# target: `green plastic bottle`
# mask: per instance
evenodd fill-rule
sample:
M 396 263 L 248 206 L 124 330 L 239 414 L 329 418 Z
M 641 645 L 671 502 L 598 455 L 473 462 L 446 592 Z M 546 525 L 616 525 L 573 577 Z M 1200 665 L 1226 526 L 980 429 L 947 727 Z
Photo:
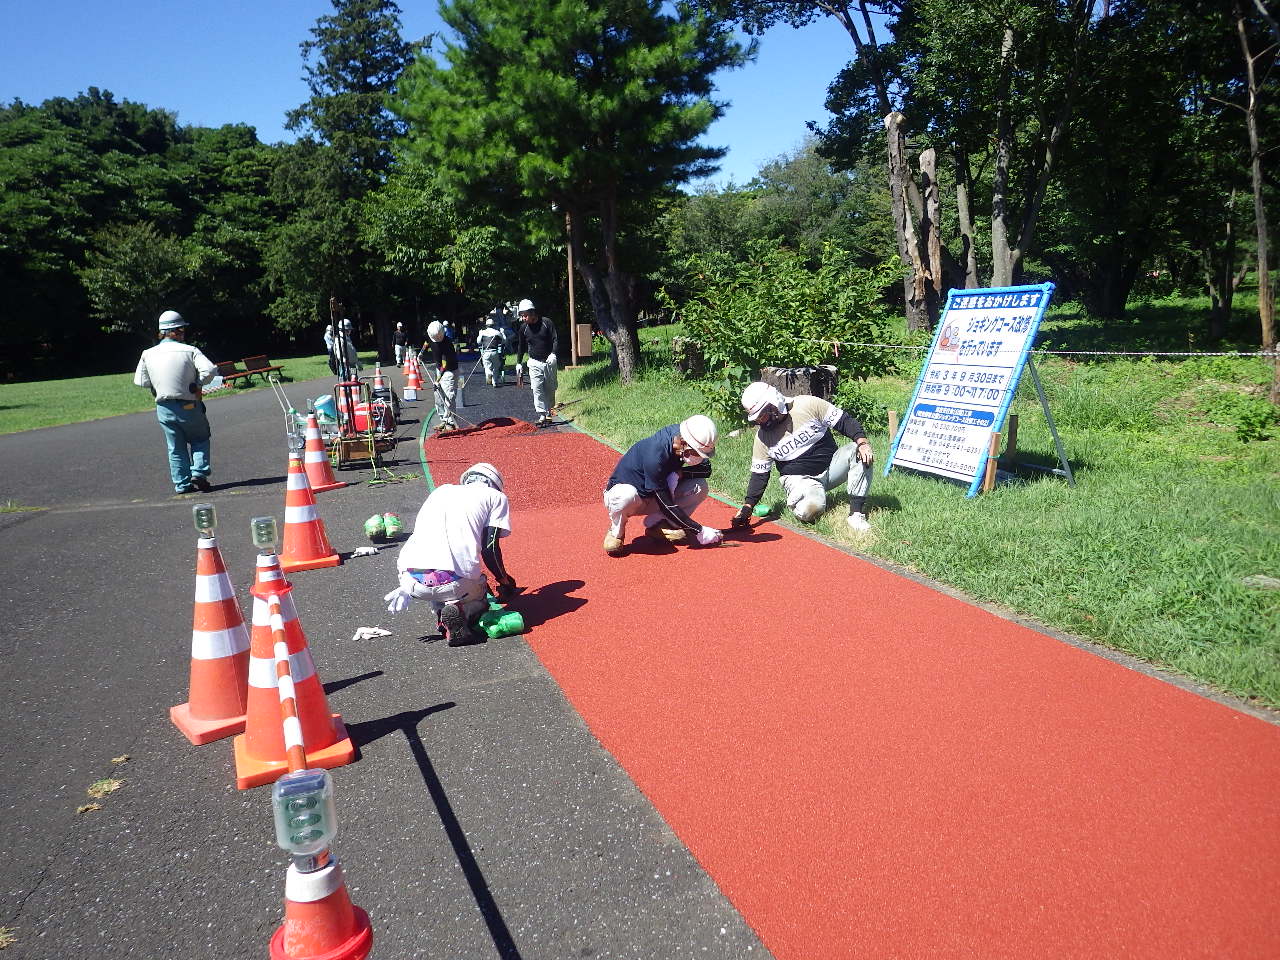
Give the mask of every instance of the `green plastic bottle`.
M 478 618 L 478 625 L 490 639 L 494 639 L 522 634 L 526 628 L 520 612 L 489 609 Z

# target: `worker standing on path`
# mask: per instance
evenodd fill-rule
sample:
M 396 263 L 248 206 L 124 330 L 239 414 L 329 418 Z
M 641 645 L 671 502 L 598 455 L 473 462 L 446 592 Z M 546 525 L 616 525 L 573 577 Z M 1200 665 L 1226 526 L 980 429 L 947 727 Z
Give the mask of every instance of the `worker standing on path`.
M 404 330 L 403 322 L 397 322 L 395 331 L 393 335 L 393 347 L 396 366 L 402 366 L 404 361 L 404 356 L 407 340 L 407 336 Z
M 497 583 L 496 597 L 504 601 L 516 592 L 516 583 L 504 566 L 499 541 L 511 532 L 508 501 L 500 473 L 489 463 L 477 463 L 462 473 L 458 484 L 439 485 L 427 498 L 416 517 L 413 532 L 401 548 L 398 558 L 399 586 L 384 597 L 391 613 L 400 613 L 412 598 L 429 602 L 450 647 L 484 642 L 484 632 L 475 629 L 474 622 L 488 608 L 486 580 L 480 568 L 481 560 Z
M 496 387 L 501 385 L 504 376 L 503 369 L 503 354 L 504 340 L 502 332 L 497 326 L 495 317 L 491 314 L 483 317 L 483 326 L 477 335 L 477 342 L 484 368 L 486 382 L 490 385 Z
M 521 320 L 517 334 L 516 358 L 517 380 L 521 377 L 523 358 L 527 350 L 529 361 L 529 377 L 535 411 L 538 415 L 536 425 L 542 427 L 552 423 L 551 410 L 555 405 L 557 358 L 557 335 L 553 322 L 540 318 L 530 299 L 524 299 L 519 303 L 518 312 Z
M 733 518 L 732 526 L 745 526 L 765 490 L 772 467 L 776 462 L 789 507 L 800 521 L 811 523 L 827 508 L 826 491 L 847 482 L 849 497 L 848 527 L 857 533 L 871 530 L 865 514 L 865 501 L 869 490 L 874 453 L 860 422 L 838 407 L 816 396 L 800 395 L 787 399 L 776 387 L 757 381 L 745 387 L 741 400 L 748 420 L 757 426 L 750 476 L 742 507 Z M 830 430 L 834 428 L 855 442 L 838 449 Z
M 186 322 L 177 311 L 167 310 L 159 315 L 158 324 L 161 342 L 142 352 L 134 377 L 134 384 L 150 389 L 155 399 L 157 416 L 166 440 L 171 479 L 177 494 L 209 491 L 211 433 L 200 386 L 211 382 L 218 370 L 199 349 L 185 343 Z
M 457 359 L 454 344 L 445 334 L 445 327 L 438 321 L 433 321 L 428 327 L 428 340 L 424 348 L 430 347 L 431 361 L 437 366 L 438 375 L 434 388 L 436 411 L 440 421 L 440 433 L 456 430 L 455 416 Z
M 352 320 L 344 318 L 337 332 L 335 343 L 335 351 L 338 375 L 342 381 L 351 381 L 362 368 L 352 338 Z
M 667 426 L 632 445 L 617 464 L 605 487 L 604 504 L 609 515 L 610 526 L 603 543 L 605 553 L 617 557 L 624 551 L 626 519 L 635 515 L 644 515 L 645 535 L 671 543 L 686 541 L 691 532 L 703 546 L 719 543 L 723 537 L 720 530 L 696 523 L 690 515 L 709 493 L 706 479 L 711 473 L 710 458 L 714 455 L 718 429 L 709 417 L 695 414 L 680 423 Z

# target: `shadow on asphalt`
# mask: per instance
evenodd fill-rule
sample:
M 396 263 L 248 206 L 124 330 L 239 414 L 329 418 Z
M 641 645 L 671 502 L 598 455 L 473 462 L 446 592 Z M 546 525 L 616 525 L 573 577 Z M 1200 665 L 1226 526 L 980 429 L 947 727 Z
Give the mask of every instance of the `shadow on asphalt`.
M 255 478 L 233 482 L 212 484 L 210 492 L 238 487 L 247 487 L 278 484 L 285 482 L 288 476 L 281 475 L 279 476 L 260 478 Z
M 527 628 L 538 626 L 556 617 L 576 610 L 587 602 L 586 598 L 569 596 L 569 594 L 585 585 L 585 580 L 564 580 L 545 585 L 533 591 L 523 591 L 509 606 L 521 613 Z
M 498 957 L 504 960 L 521 960 L 521 955 L 480 868 L 417 730 L 418 724 L 431 714 L 453 708 L 456 703 L 448 701 L 421 710 L 405 711 L 383 719 L 350 724 L 346 728 L 357 746 L 361 747 L 395 731 L 403 731 L 415 761 L 495 946 Z
M 383 675 L 383 671 L 377 670 L 344 679 L 323 683 L 323 688 L 326 696 L 368 679 L 378 677 Z

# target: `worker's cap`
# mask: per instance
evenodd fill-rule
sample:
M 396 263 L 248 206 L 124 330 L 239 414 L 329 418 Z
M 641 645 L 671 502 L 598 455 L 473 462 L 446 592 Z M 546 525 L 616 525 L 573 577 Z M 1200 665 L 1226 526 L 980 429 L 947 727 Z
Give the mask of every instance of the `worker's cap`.
M 164 332 L 184 328 L 187 324 L 183 317 L 177 311 L 167 310 L 162 313 L 158 319 L 158 328 L 160 332 Z
M 397 322 L 396 326 L 398 327 L 396 328 L 403 328 L 403 323 L 401 322 Z
M 706 459 L 714 456 L 718 437 L 718 433 L 715 423 L 708 417 L 704 415 L 693 415 L 680 423 L 679 428 L 680 435 L 693 451 Z
M 352 323 L 350 319 L 344 318 L 342 322 L 342 327 L 349 329 L 352 327 Z
M 535 307 L 531 300 L 526 298 L 520 301 L 517 312 L 521 314 L 535 311 Z
M 438 342 L 442 341 L 444 337 L 444 326 L 438 321 L 432 321 L 429 325 L 427 331 L 428 336 L 431 341 Z

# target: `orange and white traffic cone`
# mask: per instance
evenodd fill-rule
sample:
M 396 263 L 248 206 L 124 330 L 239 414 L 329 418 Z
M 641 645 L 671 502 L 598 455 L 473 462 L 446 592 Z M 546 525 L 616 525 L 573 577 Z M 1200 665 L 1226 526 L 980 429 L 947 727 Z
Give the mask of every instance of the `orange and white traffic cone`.
M 403 400 L 408 401 L 418 401 L 418 391 L 422 389 L 423 384 L 416 357 L 411 357 L 407 362 L 406 382 L 403 392 Z
M 318 514 L 314 497 L 301 461 L 296 452 L 291 452 L 287 480 L 283 547 L 280 557 L 282 570 L 287 573 L 340 565 L 341 559 L 328 540 L 324 525 Z
M 331 713 L 291 596 L 293 587 L 286 579 L 271 579 L 274 565 L 259 558 L 258 575 L 263 578 L 250 589 L 254 597 L 247 693 L 247 715 L 244 733 L 233 740 L 238 789 L 245 789 L 273 782 L 289 770 L 282 723 L 268 597 L 279 596 L 300 727 L 309 767 L 335 768 L 354 761 L 355 749 L 339 714 Z
M 369 955 L 372 945 L 372 929 L 367 912 L 352 904 L 346 890 L 342 867 L 335 858 L 313 872 L 301 872 L 293 863 L 287 868 L 284 923 L 270 939 L 271 960 L 362 960 Z
M 215 741 L 244 731 L 246 721 L 246 690 L 249 660 L 249 634 L 215 538 L 203 537 L 198 539 L 190 673 L 189 700 L 170 709 L 171 721 L 194 744 L 199 745 Z
M 347 486 L 347 482 L 337 480 L 332 470 L 329 458 L 319 431 L 318 420 L 315 414 L 308 414 L 305 438 L 304 465 L 310 487 L 313 493 Z
M 372 388 L 372 392 L 376 392 L 380 390 L 387 390 L 385 380 L 380 368 L 380 364 L 375 364 L 375 370 Z

